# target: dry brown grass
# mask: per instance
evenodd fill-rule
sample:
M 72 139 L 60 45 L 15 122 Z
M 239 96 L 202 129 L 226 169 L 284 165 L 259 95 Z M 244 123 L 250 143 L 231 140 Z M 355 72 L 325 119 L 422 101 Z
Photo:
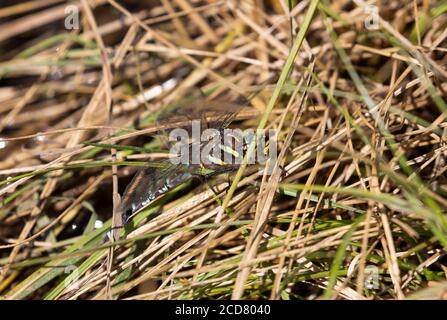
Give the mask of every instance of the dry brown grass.
M 301 1 L 290 9 L 284 1 L 267 0 L 221 1 L 174 0 L 146 1 L 82 0 L 74 3 L 82 12 L 79 30 L 65 30 L 66 0 L 32 0 L 18 4 L 8 0 L 0 12 L 0 294 L 6 299 L 230 299 L 374 299 L 445 298 L 447 272 L 445 255 L 447 246 L 447 120 L 447 70 L 447 1 L 376 1 L 380 12 L 378 30 L 365 28 L 367 1 Z M 278 134 L 278 166 L 270 177 L 248 166 L 228 176 L 215 177 L 208 185 L 190 181 L 164 195 L 134 217 L 114 243 L 105 236 L 110 227 L 119 225 L 119 197 L 143 158 L 158 159 L 164 157 L 162 142 L 153 135 L 168 129 L 155 122 L 154 115 L 174 104 L 188 104 L 199 87 L 207 97 L 199 101 L 235 101 L 241 97 L 249 97 L 248 116 L 237 118 L 234 127 L 275 129 Z M 378 287 L 371 289 L 365 284 L 377 275 Z M 304 17 L 313 18 L 307 28 Z M 95 221 L 104 221 L 104 226 L 95 226 Z M 311 6 L 318 4 L 314 16 Z

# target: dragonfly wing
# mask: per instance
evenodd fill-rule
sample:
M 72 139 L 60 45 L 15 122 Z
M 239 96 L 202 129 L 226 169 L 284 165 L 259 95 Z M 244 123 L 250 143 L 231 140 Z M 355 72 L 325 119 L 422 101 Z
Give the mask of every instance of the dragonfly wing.
M 163 163 L 165 167 L 146 167 L 141 169 L 137 172 L 132 180 L 127 186 L 122 198 L 120 210 L 123 224 L 125 224 L 132 215 L 141 209 L 147 206 L 150 202 L 192 177 L 192 174 L 184 169 L 181 165 L 176 165 L 167 161 Z
M 180 128 L 189 129 L 192 120 L 200 120 L 206 122 L 202 124 L 204 128 L 209 127 L 220 127 L 224 125 L 228 125 L 228 119 L 234 119 L 237 114 L 244 108 L 244 105 L 237 103 L 221 100 L 215 100 L 197 99 L 187 103 L 165 111 L 161 113 L 157 119 L 158 124 L 162 124 L 167 121 L 170 123 L 177 123 Z

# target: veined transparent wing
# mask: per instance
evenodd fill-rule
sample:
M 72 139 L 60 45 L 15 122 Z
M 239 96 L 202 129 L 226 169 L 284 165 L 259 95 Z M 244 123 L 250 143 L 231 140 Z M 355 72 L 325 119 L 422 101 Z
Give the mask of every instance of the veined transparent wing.
M 121 201 L 120 210 L 123 224 L 125 224 L 132 215 L 146 206 L 152 201 L 161 195 L 172 189 L 178 185 L 192 177 L 195 174 L 190 170 L 186 170 L 185 166 L 178 164 L 173 164 L 168 160 L 156 164 L 158 166 L 149 166 L 139 169 L 131 181 L 126 188 Z
M 218 167 L 211 169 L 202 168 L 200 165 L 173 164 L 168 160 L 156 163 L 148 163 L 147 167 L 139 169 L 125 189 L 121 202 L 119 210 L 123 224 L 127 223 L 130 217 L 151 203 L 155 199 L 176 187 L 191 178 L 196 177 L 209 178 L 216 175 L 233 170 L 233 167 Z

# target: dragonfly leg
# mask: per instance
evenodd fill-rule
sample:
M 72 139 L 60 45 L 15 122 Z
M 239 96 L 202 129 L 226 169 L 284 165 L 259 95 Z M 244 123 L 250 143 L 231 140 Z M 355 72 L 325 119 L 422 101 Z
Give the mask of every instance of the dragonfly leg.
M 227 174 L 227 178 L 228 188 L 232 185 L 232 181 L 230 177 L 230 174 Z
M 219 193 L 217 189 L 216 189 L 211 185 L 209 184 L 209 180 L 207 176 L 198 175 L 197 177 L 199 178 L 201 182 L 207 186 L 214 194 L 217 198 Z
M 280 165 L 279 164 L 279 169 L 281 170 L 284 177 L 286 177 L 290 175 L 290 174 L 284 166 Z

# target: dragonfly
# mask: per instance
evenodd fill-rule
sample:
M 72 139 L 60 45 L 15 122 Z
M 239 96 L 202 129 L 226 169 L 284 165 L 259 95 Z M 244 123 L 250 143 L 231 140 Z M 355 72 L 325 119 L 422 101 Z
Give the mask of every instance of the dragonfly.
M 180 123 L 188 131 L 189 126 L 183 124 L 200 120 L 201 129 L 214 129 L 218 133 L 217 146 L 220 150 L 222 157 L 209 156 L 207 162 L 193 163 L 176 163 L 170 159 L 165 160 L 162 165 L 142 167 L 135 174 L 133 178 L 124 191 L 118 212 L 123 226 L 137 213 L 164 194 L 190 179 L 195 178 L 205 181 L 219 174 L 236 170 L 240 166 L 234 161 L 226 161 L 222 159 L 234 159 L 234 157 L 241 157 L 246 148 L 244 143 L 242 149 L 235 150 L 232 144 L 228 144 L 227 140 L 234 141 L 242 137 L 225 140 L 225 131 L 234 119 L 245 119 L 253 117 L 258 114 L 257 109 L 247 107 L 240 103 L 232 103 L 220 100 L 204 101 L 196 100 L 187 107 L 161 115 L 157 120 L 160 124 L 167 123 Z M 188 148 L 191 154 L 202 151 L 207 143 L 197 141 L 189 143 Z M 244 114 L 242 109 L 248 109 Z

